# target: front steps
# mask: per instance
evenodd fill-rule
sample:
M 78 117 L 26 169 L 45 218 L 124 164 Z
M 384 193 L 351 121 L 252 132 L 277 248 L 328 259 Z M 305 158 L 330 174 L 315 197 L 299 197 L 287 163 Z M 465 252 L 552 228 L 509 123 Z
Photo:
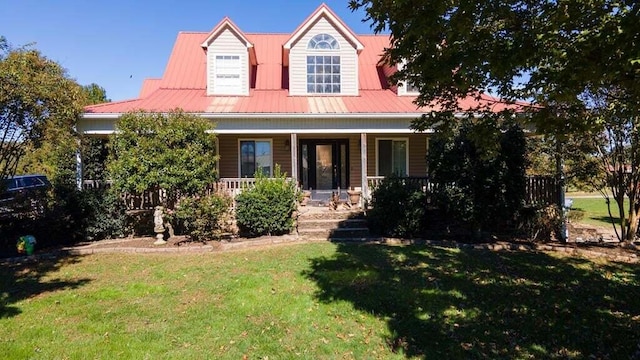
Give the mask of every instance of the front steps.
M 327 207 L 314 207 L 308 206 L 299 208 L 297 227 L 298 236 L 310 240 L 347 241 L 363 241 L 370 240 L 371 238 L 364 213 L 360 209 L 354 210 L 332 210 Z

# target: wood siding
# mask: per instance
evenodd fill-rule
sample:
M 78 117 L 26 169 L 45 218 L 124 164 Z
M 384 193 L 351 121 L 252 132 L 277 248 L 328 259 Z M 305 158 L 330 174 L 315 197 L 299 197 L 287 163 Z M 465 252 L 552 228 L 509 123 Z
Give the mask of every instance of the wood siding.
M 239 177 L 239 139 L 272 139 L 273 162 L 280 165 L 281 169 L 289 175 L 291 174 L 291 150 L 286 148 L 285 142 L 290 141 L 290 134 L 258 135 L 232 135 L 222 134 L 217 136 L 220 150 L 220 160 L 219 165 L 220 177 L 227 178 Z M 426 158 L 427 134 L 367 134 L 367 172 L 369 176 L 376 176 L 376 157 L 377 139 L 382 138 L 391 139 L 389 138 L 408 139 L 409 143 L 409 176 L 426 176 L 427 169 Z M 360 152 L 360 134 L 340 134 L 332 135 L 298 134 L 298 141 L 306 139 L 348 139 L 349 145 L 349 169 L 350 187 L 360 187 L 362 182 Z
M 287 173 L 288 177 L 291 173 L 291 152 L 285 146 L 285 141 L 290 140 L 290 135 L 261 135 L 257 136 L 249 135 L 218 135 L 218 143 L 220 151 L 219 170 L 219 176 L 222 178 L 236 178 L 240 176 L 239 161 L 239 139 L 268 139 L 272 140 L 272 146 L 273 166 L 279 164 L 282 171 Z
M 307 55 L 341 55 L 341 94 L 336 95 L 358 95 L 358 56 L 355 48 L 326 18 L 322 17 L 295 43 L 291 46 L 289 57 L 289 91 L 291 95 L 307 95 L 307 66 L 306 68 Z M 314 35 L 325 33 L 334 37 L 338 42 L 340 46 L 340 50 L 314 51 L 307 50 L 308 43 Z
M 228 29 L 226 29 L 210 44 L 207 50 L 207 95 L 215 95 L 214 91 L 215 73 L 215 55 L 240 55 L 241 71 L 240 77 L 241 81 L 241 93 L 232 95 L 249 95 L 249 71 L 248 50 L 246 46 L 233 32 Z

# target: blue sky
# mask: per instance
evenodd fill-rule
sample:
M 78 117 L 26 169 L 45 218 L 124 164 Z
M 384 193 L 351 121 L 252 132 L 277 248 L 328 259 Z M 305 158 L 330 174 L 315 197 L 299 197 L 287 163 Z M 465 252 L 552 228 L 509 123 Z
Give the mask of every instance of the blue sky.
M 229 16 L 244 32 L 290 33 L 320 5 L 323 1 L 301 0 L 181 0 L 109 0 L 0 0 L 2 19 L 0 23 L 0 33 L 14 46 L 31 43 L 47 57 L 60 63 L 82 85 L 96 83 L 106 89 L 108 97 L 115 101 L 137 97 L 144 78 L 162 76 L 176 37 L 179 31 L 209 31 L 225 16 Z M 372 33 L 369 24 L 361 22 L 365 15 L 363 11 L 352 13 L 348 8 L 348 0 L 324 0 L 326 4 L 357 34 Z

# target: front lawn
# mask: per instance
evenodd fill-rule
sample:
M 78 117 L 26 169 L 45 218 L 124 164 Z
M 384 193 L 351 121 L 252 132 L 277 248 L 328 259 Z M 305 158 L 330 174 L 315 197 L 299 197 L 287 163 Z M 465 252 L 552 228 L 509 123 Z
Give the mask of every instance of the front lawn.
M 588 260 L 541 253 L 495 252 L 416 246 L 351 245 L 318 243 L 284 246 L 225 253 L 189 254 L 111 254 L 61 258 L 32 265 L 2 265 L 0 272 L 0 351 L 6 359 L 40 358 L 169 359 L 226 358 L 230 359 L 333 358 L 375 359 L 380 358 L 506 358 L 630 358 L 640 342 L 640 266 Z
M 577 221 L 582 223 L 607 227 L 612 228 L 612 224 L 610 219 L 606 202 L 603 197 L 596 197 L 592 198 L 574 198 L 573 200 L 572 209 L 580 210 L 584 211 L 584 219 Z M 611 200 L 611 212 L 614 218 L 614 220 L 618 225 L 620 221 L 617 204 L 612 198 Z M 628 211 L 628 201 L 625 201 L 625 211 Z

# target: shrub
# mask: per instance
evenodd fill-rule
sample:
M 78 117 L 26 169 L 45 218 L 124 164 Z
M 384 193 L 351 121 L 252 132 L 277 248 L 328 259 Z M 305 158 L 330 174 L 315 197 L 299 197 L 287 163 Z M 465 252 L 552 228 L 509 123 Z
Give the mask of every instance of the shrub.
M 567 218 L 569 222 L 578 222 L 584 219 L 585 215 L 585 211 L 578 209 L 570 209 L 567 214 Z
M 518 218 L 519 222 L 519 228 L 529 240 L 539 240 L 543 241 L 547 240 L 551 240 L 555 237 L 556 239 L 560 238 L 560 234 L 562 223 L 562 219 L 560 209 L 555 205 L 551 205 L 547 206 L 533 206 L 525 207 L 520 210 Z
M 79 191 L 75 188 L 57 187 L 54 190 L 54 197 L 50 205 L 44 214 L 44 218 L 40 220 L 48 230 L 48 237 L 61 239 L 52 243 L 72 243 L 87 240 L 98 240 L 125 236 L 126 230 L 126 217 L 124 204 L 114 191 L 110 189 L 98 189 Z
M 176 208 L 175 217 L 180 221 L 185 233 L 192 241 L 202 241 L 220 238 L 227 228 L 226 225 L 230 217 L 230 212 L 232 204 L 232 199 L 227 195 L 220 193 L 214 193 L 209 195 L 182 198 Z
M 81 241 L 120 237 L 126 234 L 126 217 L 124 205 L 121 200 L 113 191 L 101 189 L 80 191 L 74 188 L 63 186 L 55 186 L 47 195 L 47 201 L 43 201 L 43 208 L 26 216 L 13 216 L 5 215 L 0 222 L 0 254 L 13 255 L 12 249 L 15 245 L 15 240 L 19 237 L 27 234 L 34 235 L 38 242 L 37 249 L 55 246 L 72 244 Z
M 84 236 L 90 240 L 97 240 L 109 238 L 123 237 L 127 233 L 126 224 L 126 210 L 122 200 L 112 189 L 96 189 L 82 191 L 80 195 L 80 201 L 84 208 L 83 220 L 84 230 Z
M 281 174 L 280 169 L 276 165 L 274 178 L 268 178 L 261 173 L 256 173 L 256 183 L 254 187 L 246 189 L 239 194 L 236 199 L 236 220 L 241 232 L 249 236 L 272 235 L 286 234 L 292 230 L 294 223 L 293 214 L 296 209 L 296 202 L 299 195 L 294 182 L 287 180 L 285 174 Z
M 423 231 L 426 225 L 426 195 L 418 185 L 405 182 L 403 179 L 395 177 L 386 178 L 373 192 L 371 202 L 372 209 L 367 214 L 369 227 L 373 233 L 389 236 L 400 237 L 410 237 L 420 235 Z

